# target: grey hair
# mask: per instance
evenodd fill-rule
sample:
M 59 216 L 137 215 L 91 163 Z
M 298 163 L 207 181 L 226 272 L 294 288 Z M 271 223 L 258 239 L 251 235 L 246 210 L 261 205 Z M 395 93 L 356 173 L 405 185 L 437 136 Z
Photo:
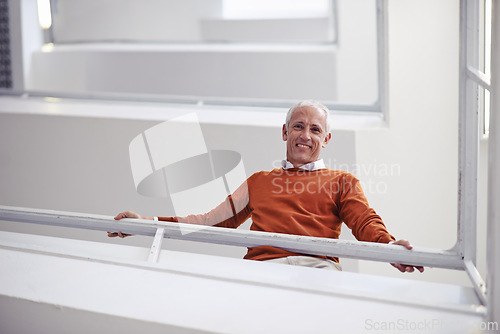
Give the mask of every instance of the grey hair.
M 332 128 L 330 113 L 328 108 L 322 104 L 316 101 L 312 100 L 306 100 L 299 102 L 290 108 L 287 113 L 286 118 L 286 128 L 288 131 L 289 124 L 293 114 L 296 110 L 302 107 L 312 107 L 317 109 L 323 112 L 325 116 L 326 124 L 326 134 L 330 133 Z

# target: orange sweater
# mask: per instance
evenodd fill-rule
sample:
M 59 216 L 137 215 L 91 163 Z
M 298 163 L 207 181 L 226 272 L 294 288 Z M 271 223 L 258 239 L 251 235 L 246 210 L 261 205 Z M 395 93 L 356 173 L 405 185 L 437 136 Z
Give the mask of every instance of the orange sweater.
M 252 216 L 251 230 L 337 239 L 340 235 L 342 221 L 346 224 L 358 240 L 363 241 L 387 243 L 396 239 L 388 233 L 382 220 L 370 206 L 362 190 L 358 179 L 348 172 L 326 169 L 311 171 L 296 169 L 275 169 L 271 171 L 255 173 L 231 195 L 215 209 L 205 214 L 182 217 L 159 217 L 159 220 L 233 228 L 237 227 Z M 296 255 L 301 255 L 268 246 L 249 247 L 245 259 L 264 260 Z M 337 262 L 338 258 L 329 258 Z

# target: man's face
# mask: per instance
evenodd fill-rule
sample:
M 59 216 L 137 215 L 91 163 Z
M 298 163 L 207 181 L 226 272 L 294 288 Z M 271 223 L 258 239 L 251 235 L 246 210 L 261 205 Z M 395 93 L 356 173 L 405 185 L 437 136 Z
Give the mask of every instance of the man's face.
M 326 118 L 323 112 L 313 107 L 304 106 L 298 109 L 293 113 L 287 130 L 284 124 L 282 130 L 283 140 L 287 142 L 287 160 L 291 162 L 295 167 L 299 167 L 305 164 L 318 160 L 322 148 L 326 147 L 331 137 L 330 133 L 326 134 Z

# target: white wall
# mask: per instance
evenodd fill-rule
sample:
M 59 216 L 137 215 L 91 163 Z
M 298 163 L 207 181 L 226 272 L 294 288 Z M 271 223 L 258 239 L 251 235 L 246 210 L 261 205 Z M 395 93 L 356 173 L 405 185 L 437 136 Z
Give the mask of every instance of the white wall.
M 162 46 L 152 45 L 92 45 L 80 46 L 55 45 L 52 51 L 42 51 L 34 53 L 32 59 L 32 71 L 26 88 L 31 91 L 54 92 L 76 94 L 117 93 L 123 96 L 141 94 L 160 96 L 206 97 L 240 99 L 286 99 L 291 100 L 311 98 L 322 100 L 336 100 L 336 52 L 334 47 L 328 46 L 275 46 L 257 47 L 249 45 L 224 45 L 216 47 L 173 45 Z M 310 83 L 315 82 L 317 86 Z
M 374 183 L 386 183 L 386 190 L 382 186 L 367 195 L 396 237 L 409 239 L 414 245 L 447 249 L 454 245 L 457 237 L 458 131 L 458 91 L 459 1 L 403 1 L 389 1 L 388 21 L 389 69 L 389 92 L 388 129 L 359 131 L 356 136 L 357 161 L 361 164 L 380 168 L 376 173 L 373 169 L 363 178 Z M 466 284 L 467 280 L 463 273 L 429 269 L 423 276 L 427 279 L 444 279 Z M 378 264 L 362 263 L 361 271 L 376 272 Z M 386 166 L 398 166 L 385 173 L 382 168 Z
M 65 43 L 103 41 L 141 41 L 158 42 L 166 41 L 185 42 L 200 41 L 202 37 L 200 29 L 200 19 L 207 18 L 220 18 L 222 14 L 222 0 L 147 0 L 141 1 L 101 0 L 71 1 L 59 0 L 52 3 L 54 19 L 54 38 L 56 43 Z

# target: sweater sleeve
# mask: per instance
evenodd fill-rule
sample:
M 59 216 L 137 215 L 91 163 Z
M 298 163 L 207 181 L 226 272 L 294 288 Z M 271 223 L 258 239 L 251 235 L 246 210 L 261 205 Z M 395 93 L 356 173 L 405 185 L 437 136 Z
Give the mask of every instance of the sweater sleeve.
M 238 227 L 250 217 L 252 211 L 249 204 L 248 183 L 248 179 L 231 195 L 230 195 L 220 204 L 215 208 L 207 213 L 190 215 L 183 217 L 158 217 L 159 220 L 164 221 L 178 222 L 183 223 L 201 225 L 234 228 Z
M 396 240 L 387 230 L 381 218 L 369 204 L 358 179 L 347 172 L 342 181 L 342 190 L 340 196 L 340 217 L 344 222 L 352 231 L 357 240 L 362 241 L 385 243 Z

